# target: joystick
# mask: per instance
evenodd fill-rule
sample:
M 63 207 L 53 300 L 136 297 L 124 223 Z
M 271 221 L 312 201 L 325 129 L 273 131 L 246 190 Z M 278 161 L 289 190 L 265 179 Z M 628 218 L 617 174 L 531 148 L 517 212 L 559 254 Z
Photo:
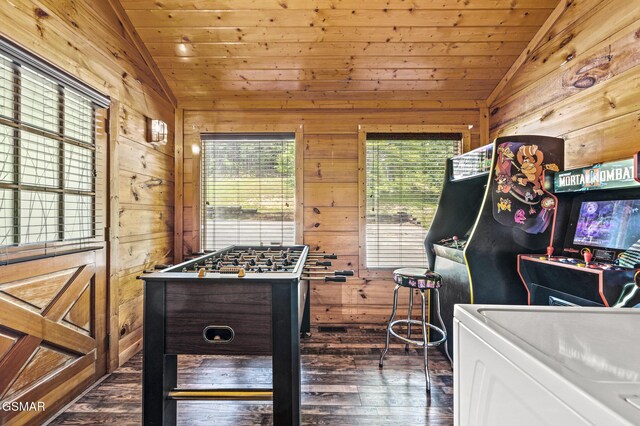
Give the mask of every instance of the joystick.
M 455 235 L 452 238 L 453 241 L 456 249 L 460 248 L 458 247 L 458 243 L 459 237 Z
M 546 248 L 546 252 L 548 260 L 551 260 L 552 254 L 553 256 L 554 248 L 553 246 L 549 246 Z
M 586 264 L 588 265 L 590 264 L 593 257 L 593 255 L 590 250 L 586 249 L 588 250 L 584 250 L 582 254 Z

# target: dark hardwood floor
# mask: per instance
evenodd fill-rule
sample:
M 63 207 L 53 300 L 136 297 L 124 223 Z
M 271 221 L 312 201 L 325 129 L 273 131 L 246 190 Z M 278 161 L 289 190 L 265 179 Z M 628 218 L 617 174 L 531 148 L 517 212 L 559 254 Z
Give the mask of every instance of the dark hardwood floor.
M 425 383 L 421 350 L 413 349 L 406 353 L 402 344 L 395 343 L 386 358 L 384 370 L 378 369 L 378 359 L 384 344 L 383 327 L 353 327 L 345 331 L 333 330 L 326 332 L 315 329 L 311 338 L 304 339 L 302 349 L 302 423 L 309 425 L 450 425 L 453 421 L 453 402 L 452 373 L 449 361 L 435 349 L 429 350 L 432 379 L 432 392 L 428 400 L 425 395 Z M 51 425 L 139 425 L 141 421 L 141 370 L 142 356 L 138 354 L 53 421 Z M 270 357 L 214 357 L 184 356 L 179 358 L 179 385 L 186 387 L 269 387 L 271 383 Z M 211 425 L 272 425 L 270 402 L 230 402 L 178 402 L 178 424 L 186 426 Z

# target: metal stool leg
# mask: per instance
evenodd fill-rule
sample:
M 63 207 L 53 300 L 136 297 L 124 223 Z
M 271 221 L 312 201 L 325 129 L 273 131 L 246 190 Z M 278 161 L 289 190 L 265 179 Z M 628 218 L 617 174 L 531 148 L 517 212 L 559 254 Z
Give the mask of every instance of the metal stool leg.
M 398 296 L 398 290 L 400 286 L 396 284 L 394 291 L 394 298 L 392 312 L 387 326 L 386 339 L 386 345 L 384 350 L 380 358 L 379 365 L 381 369 L 383 366 L 383 360 L 389 349 L 390 341 L 390 336 L 391 324 L 395 318 L 397 308 Z
M 411 337 L 411 329 L 412 325 L 410 321 L 411 321 L 412 317 L 412 312 L 413 302 L 414 290 L 410 287 L 408 314 L 408 337 L 407 337 L 410 341 Z M 405 344 L 405 351 L 408 352 L 409 350 L 409 343 Z
M 429 395 L 430 391 L 430 375 L 428 365 L 428 337 L 426 323 L 426 304 L 424 292 L 425 291 L 421 290 L 420 291 L 422 306 L 422 322 L 423 336 L 424 358 L 424 364 L 426 380 L 426 391 Z
M 444 322 L 441 316 L 440 305 L 439 295 L 439 291 L 438 289 L 434 289 L 436 293 L 436 313 L 441 326 L 443 331 L 447 333 L 447 332 Z M 449 353 L 448 348 L 448 342 L 449 341 L 445 340 L 444 345 L 444 347 L 446 355 L 452 365 L 452 359 Z M 448 338 L 448 334 L 447 334 L 447 338 Z

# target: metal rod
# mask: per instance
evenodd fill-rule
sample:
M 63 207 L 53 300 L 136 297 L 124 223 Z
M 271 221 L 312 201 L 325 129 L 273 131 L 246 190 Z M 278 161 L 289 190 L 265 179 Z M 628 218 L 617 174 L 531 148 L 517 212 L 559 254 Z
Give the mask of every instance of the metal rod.
M 328 274 L 332 274 L 336 276 L 354 276 L 354 275 L 353 271 L 346 271 L 337 270 L 333 271 L 329 271 L 325 272 L 319 271 L 309 271 L 305 273 L 308 274 L 324 274 L 324 275 Z
M 332 276 L 318 277 L 302 276 L 301 279 L 309 281 L 314 281 L 335 282 L 347 282 L 346 277 L 342 276 Z
M 168 398 L 175 400 L 273 400 L 273 389 L 185 389 L 174 389 L 168 393 Z
M 390 340 L 391 326 L 395 318 L 397 310 L 398 294 L 399 285 L 396 285 L 394 289 L 394 294 L 392 312 L 387 325 L 386 330 L 386 341 L 385 348 L 382 353 L 379 362 L 379 368 L 383 368 L 384 357 L 388 353 L 390 344 Z
M 424 358 L 424 366 L 426 381 L 426 393 L 430 395 L 431 387 L 431 381 L 429 369 L 428 356 L 428 351 L 429 343 L 426 323 L 426 302 L 425 298 L 424 291 L 420 291 L 422 312 L 422 323 Z

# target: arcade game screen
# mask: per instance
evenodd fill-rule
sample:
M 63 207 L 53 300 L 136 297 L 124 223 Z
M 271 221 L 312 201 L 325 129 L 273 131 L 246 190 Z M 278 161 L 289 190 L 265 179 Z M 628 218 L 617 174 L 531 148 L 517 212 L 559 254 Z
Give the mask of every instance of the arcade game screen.
M 624 250 L 628 248 L 640 239 L 640 200 L 608 200 L 606 201 L 590 201 L 582 202 L 574 238 L 573 244 Z

